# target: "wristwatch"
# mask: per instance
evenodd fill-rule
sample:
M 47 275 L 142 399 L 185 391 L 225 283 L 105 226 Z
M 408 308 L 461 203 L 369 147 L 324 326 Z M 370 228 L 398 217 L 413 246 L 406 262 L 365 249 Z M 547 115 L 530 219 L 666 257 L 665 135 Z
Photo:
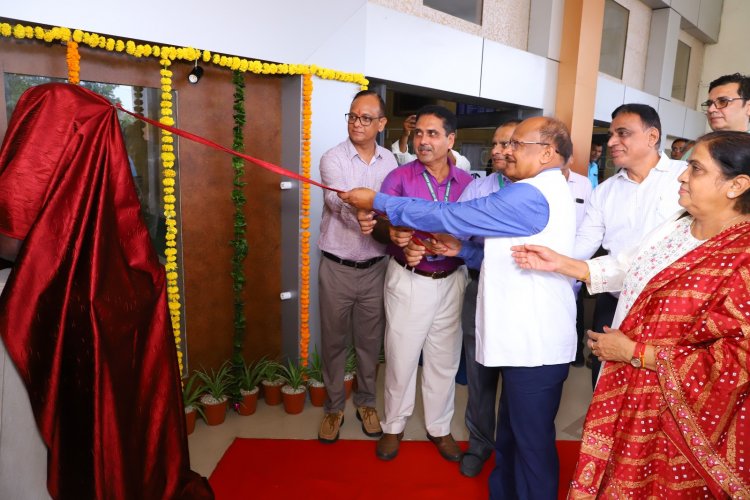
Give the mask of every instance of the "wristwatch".
M 631 366 L 635 368 L 640 368 L 644 366 L 645 360 L 645 351 L 646 345 L 637 341 L 633 356 L 630 361 Z

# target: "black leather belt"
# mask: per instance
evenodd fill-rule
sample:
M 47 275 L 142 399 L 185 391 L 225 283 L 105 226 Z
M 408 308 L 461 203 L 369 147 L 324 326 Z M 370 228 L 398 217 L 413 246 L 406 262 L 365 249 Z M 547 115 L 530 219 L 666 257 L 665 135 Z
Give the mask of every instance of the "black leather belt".
M 420 270 L 408 265 L 405 263 L 394 257 L 394 259 L 399 265 L 412 272 L 416 274 L 434 279 L 442 279 L 447 277 L 454 273 L 458 268 L 458 267 L 448 270 L 444 270 L 429 272 Z
M 357 269 L 366 269 L 371 267 L 378 262 L 384 258 L 384 256 L 378 256 L 368 260 L 362 261 L 352 261 L 340 258 L 332 254 L 325 251 L 322 251 L 323 256 L 337 263 L 350 267 Z
M 468 273 L 471 279 L 474 280 L 479 280 L 480 272 L 481 271 L 477 270 L 469 268 L 468 271 Z

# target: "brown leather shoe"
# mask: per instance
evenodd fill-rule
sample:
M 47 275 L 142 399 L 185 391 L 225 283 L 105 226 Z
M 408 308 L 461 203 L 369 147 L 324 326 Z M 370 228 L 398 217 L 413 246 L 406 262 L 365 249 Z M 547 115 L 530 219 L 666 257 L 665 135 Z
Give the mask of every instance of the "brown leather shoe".
M 376 455 L 379 459 L 388 461 L 396 457 L 398 453 L 401 439 L 403 438 L 404 433 L 402 432 L 398 434 L 383 433 L 380 439 L 378 440 L 376 448 Z
M 318 437 L 319 441 L 325 443 L 333 443 L 338 440 L 340 427 L 343 423 L 344 419 L 344 415 L 343 411 L 337 411 L 339 412 L 326 413 L 320 427 Z
M 463 454 L 460 448 L 455 441 L 451 434 L 445 436 L 437 437 L 431 436 L 428 432 L 427 438 L 435 444 L 439 452 L 444 459 L 454 462 L 459 462 Z
M 377 409 L 370 407 L 362 406 L 357 408 L 356 415 L 357 419 L 362 422 L 362 430 L 368 437 L 379 437 L 383 434 L 376 410 Z

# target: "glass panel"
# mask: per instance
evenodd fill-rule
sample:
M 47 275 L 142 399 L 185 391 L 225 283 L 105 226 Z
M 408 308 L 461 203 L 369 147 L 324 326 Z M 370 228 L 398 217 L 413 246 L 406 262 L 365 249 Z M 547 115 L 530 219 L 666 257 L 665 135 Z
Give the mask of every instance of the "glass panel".
M 166 248 L 165 241 L 166 227 L 163 212 L 163 198 L 161 194 L 162 172 L 160 166 L 160 137 L 158 129 L 151 127 L 127 114 L 119 112 L 119 118 L 130 162 L 130 166 L 146 225 L 161 262 L 166 263 L 164 252 Z M 121 103 L 125 108 L 158 121 L 159 117 L 161 89 L 95 82 L 81 81 L 82 86 L 100 94 L 114 103 Z M 30 87 L 48 82 L 64 82 L 65 80 L 41 76 L 6 73 L 4 77 L 7 115 L 9 118 L 21 94 Z M 178 151 L 178 141 L 175 135 L 175 151 Z M 181 245 L 178 231 L 178 247 Z M 179 194 L 179 179 L 176 189 Z M 179 172 L 176 160 L 175 169 Z M 173 91 L 173 103 L 176 96 Z M 178 110 L 174 109 L 175 117 Z
M 482 16 L 483 0 L 423 0 L 423 5 L 476 24 L 481 24 Z
M 629 15 L 629 11 L 625 8 L 618 4 L 613 0 L 606 0 L 600 56 L 599 71 L 621 79 L 622 76 L 627 34 Z
M 681 41 L 678 41 L 675 66 L 674 70 L 671 96 L 676 99 L 683 101 L 685 100 L 691 50 L 690 46 Z

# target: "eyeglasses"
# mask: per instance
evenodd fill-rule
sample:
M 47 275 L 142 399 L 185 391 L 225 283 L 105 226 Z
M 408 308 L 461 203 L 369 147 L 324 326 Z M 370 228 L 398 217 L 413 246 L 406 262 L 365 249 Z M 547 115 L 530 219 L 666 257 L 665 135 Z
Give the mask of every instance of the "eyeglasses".
M 727 98 L 729 97 L 719 97 L 715 100 L 708 100 L 704 102 L 700 105 L 703 111 L 706 112 L 713 104 L 716 109 L 722 109 L 727 107 L 732 101 L 739 100 L 748 100 L 742 97 Z
M 499 144 L 504 148 L 509 148 L 515 152 L 519 146 L 524 145 L 535 145 L 534 144 L 546 146 L 550 146 L 550 143 L 531 141 L 524 141 L 510 140 Z
M 353 113 L 347 113 L 343 116 L 345 116 L 347 123 L 352 125 L 356 124 L 358 119 L 362 126 L 366 127 L 372 124 L 373 121 L 377 119 L 383 118 L 382 116 L 374 117 L 369 116 L 365 115 L 360 116 Z

